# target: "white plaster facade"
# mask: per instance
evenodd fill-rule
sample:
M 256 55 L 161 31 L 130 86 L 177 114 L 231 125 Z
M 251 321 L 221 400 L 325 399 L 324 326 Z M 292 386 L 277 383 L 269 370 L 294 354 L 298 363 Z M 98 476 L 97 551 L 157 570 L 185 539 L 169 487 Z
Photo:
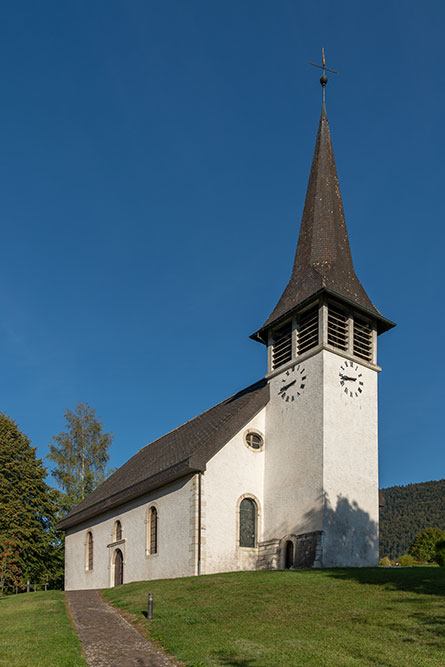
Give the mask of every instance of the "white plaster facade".
M 194 510 L 196 478 L 193 476 L 167 486 L 108 513 L 67 530 L 65 545 L 65 590 L 105 588 L 114 586 L 114 574 L 113 559 L 117 548 L 121 550 L 124 558 L 124 582 L 151 579 L 189 576 L 197 573 L 195 552 L 191 550 L 193 540 L 191 534 Z M 156 554 L 147 553 L 148 537 L 148 511 L 153 505 L 157 508 L 159 521 L 158 536 L 158 550 Z M 88 571 L 87 544 L 87 534 L 90 530 L 93 536 L 93 569 Z M 114 525 L 118 518 L 122 523 L 122 541 L 115 543 L 113 533 Z
M 262 450 L 256 451 L 247 447 L 244 442 L 244 432 L 254 429 L 265 435 L 265 409 L 264 409 L 218 452 L 208 464 L 207 469 L 203 476 L 203 492 L 204 507 L 203 528 L 204 544 L 202 573 L 213 573 L 226 571 L 256 569 L 258 558 L 258 545 L 263 539 L 264 473 L 267 442 Z M 253 498 L 257 505 L 256 547 L 239 547 L 239 510 L 240 500 L 245 497 Z

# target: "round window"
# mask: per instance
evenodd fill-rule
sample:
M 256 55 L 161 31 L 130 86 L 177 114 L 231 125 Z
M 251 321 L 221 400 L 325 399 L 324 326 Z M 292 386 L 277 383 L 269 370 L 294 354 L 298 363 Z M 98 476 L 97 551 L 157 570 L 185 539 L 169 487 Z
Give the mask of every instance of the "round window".
M 263 438 L 258 432 L 250 431 L 245 434 L 245 441 L 248 447 L 254 450 L 258 450 L 262 449 L 264 442 Z

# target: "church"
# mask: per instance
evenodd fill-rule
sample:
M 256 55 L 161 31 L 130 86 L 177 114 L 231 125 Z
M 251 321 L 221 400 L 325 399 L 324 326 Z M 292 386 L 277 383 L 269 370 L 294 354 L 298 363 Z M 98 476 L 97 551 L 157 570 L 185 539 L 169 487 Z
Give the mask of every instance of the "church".
M 377 380 L 380 369 L 377 360 L 377 337 L 395 325 L 375 308 L 354 271 L 323 93 L 328 79 L 322 70 L 323 101 L 293 269 L 289 281 L 270 316 L 250 338 L 266 347 L 267 370 L 263 378 L 139 450 L 135 455 L 62 519 L 57 527 L 66 531 L 65 590 L 106 588 L 131 581 L 190 576 L 228 571 L 309 567 L 365 567 L 378 565 L 378 445 Z

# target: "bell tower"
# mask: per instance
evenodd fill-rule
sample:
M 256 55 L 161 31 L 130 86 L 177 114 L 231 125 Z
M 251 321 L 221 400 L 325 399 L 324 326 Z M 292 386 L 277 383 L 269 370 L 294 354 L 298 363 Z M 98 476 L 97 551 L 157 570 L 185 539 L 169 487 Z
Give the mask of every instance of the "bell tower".
M 396 325 L 381 314 L 369 299 L 354 270 L 325 104 L 326 69 L 323 55 L 322 77 L 323 101 L 293 269 L 290 279 L 276 306 L 261 328 L 251 337 L 267 346 L 270 400 L 266 410 L 266 433 L 263 532 L 264 540 L 260 547 L 260 564 L 266 567 L 287 567 L 290 553 L 295 567 L 372 566 L 378 564 L 378 452 L 377 379 L 380 368 L 377 361 L 377 336 Z

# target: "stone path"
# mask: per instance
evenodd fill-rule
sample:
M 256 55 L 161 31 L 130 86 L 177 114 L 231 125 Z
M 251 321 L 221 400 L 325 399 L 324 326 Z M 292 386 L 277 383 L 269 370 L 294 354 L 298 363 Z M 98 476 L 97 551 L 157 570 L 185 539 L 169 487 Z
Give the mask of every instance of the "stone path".
M 70 591 L 65 593 L 77 632 L 82 642 L 84 654 L 90 667 L 173 667 L 173 663 L 163 655 L 114 609 L 104 601 L 96 590 L 83 590 L 81 591 Z

